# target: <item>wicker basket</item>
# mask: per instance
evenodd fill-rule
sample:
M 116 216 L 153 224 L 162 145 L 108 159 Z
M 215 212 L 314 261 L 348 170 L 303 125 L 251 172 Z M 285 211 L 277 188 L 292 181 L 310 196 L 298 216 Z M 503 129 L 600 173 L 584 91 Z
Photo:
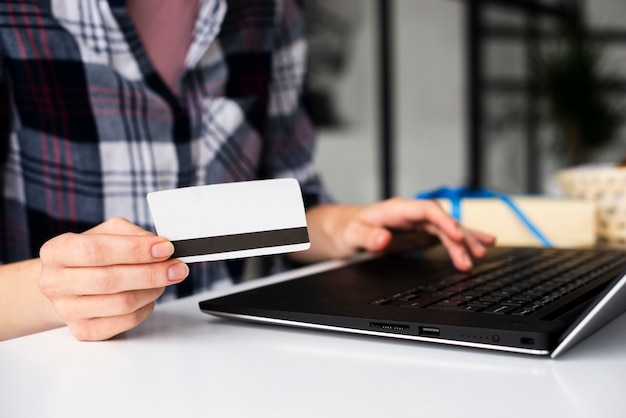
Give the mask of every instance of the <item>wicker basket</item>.
M 611 165 L 590 165 L 561 170 L 557 174 L 557 181 L 563 192 L 570 197 L 582 198 L 593 201 L 597 204 L 598 212 L 598 221 L 597 228 L 599 241 L 626 244 L 626 167 L 618 167 Z

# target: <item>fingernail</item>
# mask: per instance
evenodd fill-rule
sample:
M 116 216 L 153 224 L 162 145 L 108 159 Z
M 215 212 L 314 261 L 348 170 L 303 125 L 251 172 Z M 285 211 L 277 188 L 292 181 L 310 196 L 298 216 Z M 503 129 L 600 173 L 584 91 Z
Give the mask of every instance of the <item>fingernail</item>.
M 169 267 L 167 272 L 169 281 L 177 281 L 186 278 L 189 273 L 189 268 L 186 263 L 180 262 L 176 262 Z
M 172 243 L 168 241 L 163 241 L 153 245 L 151 249 L 151 253 L 154 258 L 161 258 L 168 257 L 172 255 L 174 251 L 174 247 Z
M 377 249 L 381 247 L 383 245 L 385 237 L 384 234 L 377 234 L 374 239 L 374 247 Z
M 464 265 L 468 268 L 471 268 L 472 266 L 472 261 L 470 257 L 466 254 L 464 254 L 462 258 L 462 261 Z

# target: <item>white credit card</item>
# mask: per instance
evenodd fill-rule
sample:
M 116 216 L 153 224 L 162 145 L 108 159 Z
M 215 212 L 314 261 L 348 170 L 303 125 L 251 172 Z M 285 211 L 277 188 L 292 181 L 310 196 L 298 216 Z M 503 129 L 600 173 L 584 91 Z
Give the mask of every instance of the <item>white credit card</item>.
M 155 226 L 158 235 L 168 238 L 173 243 L 175 250 L 173 257 L 188 263 L 203 261 L 211 261 L 299 251 L 308 249 L 310 245 L 307 228 L 305 210 L 299 183 L 294 178 L 260 180 L 217 184 L 182 188 L 152 192 L 146 196 Z

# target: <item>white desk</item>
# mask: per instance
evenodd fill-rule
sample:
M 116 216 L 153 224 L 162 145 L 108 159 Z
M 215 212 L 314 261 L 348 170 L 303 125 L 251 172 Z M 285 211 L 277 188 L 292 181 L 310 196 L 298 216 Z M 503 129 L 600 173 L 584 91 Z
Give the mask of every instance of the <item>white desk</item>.
M 238 322 L 211 317 L 199 311 L 198 301 L 222 292 L 210 293 L 159 305 L 153 315 L 138 328 L 109 342 L 83 343 L 74 340 L 67 329 L 60 329 L 0 343 L 0 416 L 4 418 L 85 417 L 322 417 L 376 417 L 387 416 L 410 417 L 626 417 L 626 406 L 622 397 L 626 381 L 626 314 L 622 316 L 556 360 L 379 338 Z

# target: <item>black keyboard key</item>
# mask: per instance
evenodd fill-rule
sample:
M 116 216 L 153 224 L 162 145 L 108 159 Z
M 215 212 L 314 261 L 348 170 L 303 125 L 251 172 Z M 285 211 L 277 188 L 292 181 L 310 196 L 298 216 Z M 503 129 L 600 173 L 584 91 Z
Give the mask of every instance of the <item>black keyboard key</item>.
M 393 298 L 381 298 L 370 302 L 371 304 L 376 305 L 383 305 L 390 304 L 393 300 Z
M 519 308 L 514 310 L 510 312 L 513 315 L 525 316 L 533 313 L 534 312 L 532 309 L 525 307 L 521 307 Z
M 453 305 L 437 303 L 429 306 L 428 305 L 427 309 L 433 309 L 451 311 L 468 311 L 467 307 L 463 305 Z
M 519 308 L 519 305 L 509 305 L 497 304 L 483 310 L 482 312 L 486 313 L 497 314 L 503 314 L 511 312 Z
M 443 293 L 436 293 L 428 295 L 422 296 L 415 300 L 411 305 L 419 307 L 426 307 L 434 303 L 448 298 L 448 295 Z

